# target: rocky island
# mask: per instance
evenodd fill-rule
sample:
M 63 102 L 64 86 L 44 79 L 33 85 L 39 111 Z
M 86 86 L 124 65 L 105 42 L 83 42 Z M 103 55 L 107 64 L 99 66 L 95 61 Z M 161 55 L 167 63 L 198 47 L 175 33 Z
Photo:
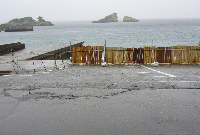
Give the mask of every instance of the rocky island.
M 38 21 L 35 20 L 31 17 L 26 17 L 18 19 L 18 18 L 12 20 L 4 24 L 1 24 L 0 27 L 0 31 L 10 32 L 19 31 L 33 31 L 33 26 L 52 26 L 55 25 L 50 22 L 51 21 L 46 21 L 43 19 L 44 18 L 40 16 L 36 19 L 38 19 Z
M 137 22 L 140 21 L 132 17 L 126 16 L 124 16 L 123 22 Z
M 118 16 L 117 18 L 117 13 L 112 13 L 114 14 L 109 15 L 104 18 L 97 21 L 93 21 L 92 23 L 103 23 L 114 22 L 118 22 L 118 18 L 117 20 Z
M 50 21 L 46 21 L 42 18 L 44 17 L 39 16 L 37 19 L 39 20 L 37 21 L 35 26 L 53 26 L 54 24 L 53 25 Z

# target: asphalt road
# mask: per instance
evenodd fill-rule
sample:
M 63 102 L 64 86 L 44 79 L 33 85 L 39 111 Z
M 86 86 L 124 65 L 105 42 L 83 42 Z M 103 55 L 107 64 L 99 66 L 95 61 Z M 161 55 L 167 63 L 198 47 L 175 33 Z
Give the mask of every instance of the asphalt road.
M 17 135 L 26 134 L 89 134 L 150 134 L 160 135 L 171 134 L 200 134 L 200 69 L 199 65 L 161 65 L 158 67 L 151 67 L 147 65 L 126 65 L 102 67 L 98 66 L 70 66 L 63 62 L 57 61 L 57 70 L 50 61 L 47 65 L 46 61 L 35 61 L 34 66 L 31 60 L 29 64 L 18 63 L 20 67 L 13 71 L 10 75 L 0 76 L 0 134 L 19 134 Z M 10 68 L 17 67 L 14 63 Z M 35 74 L 32 69 L 36 70 Z

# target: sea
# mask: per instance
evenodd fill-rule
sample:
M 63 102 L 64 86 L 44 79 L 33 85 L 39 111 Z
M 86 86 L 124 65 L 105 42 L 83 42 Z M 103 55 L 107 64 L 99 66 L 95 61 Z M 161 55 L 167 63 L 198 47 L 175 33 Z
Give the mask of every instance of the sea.
M 92 21 L 79 21 L 53 22 L 55 26 L 34 26 L 34 31 L 22 32 L 0 32 L 0 44 L 19 42 L 24 43 L 26 48 L 25 51 L 28 52 L 36 52 L 45 51 L 49 50 L 58 46 L 69 45 L 70 42 L 74 43 L 84 41 L 84 45 L 97 46 L 102 46 L 106 44 L 106 46 L 111 47 L 137 48 L 147 46 L 165 47 L 176 46 L 198 46 L 200 38 L 200 19 L 145 19 L 138 22 L 123 22 L 121 21 L 113 23 L 92 23 Z

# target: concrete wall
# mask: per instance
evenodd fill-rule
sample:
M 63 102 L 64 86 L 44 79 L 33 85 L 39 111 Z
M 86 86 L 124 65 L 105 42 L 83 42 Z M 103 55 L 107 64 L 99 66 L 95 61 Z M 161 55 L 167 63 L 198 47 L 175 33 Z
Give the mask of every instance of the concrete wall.
M 69 59 L 71 55 L 70 50 L 70 46 L 69 46 L 55 50 L 42 54 L 32 57 L 26 60 L 64 60 Z M 72 47 L 78 47 L 83 46 L 81 45 L 85 42 L 81 42 L 79 43 L 73 44 Z
M 21 49 L 24 49 L 25 48 L 25 44 L 21 44 L 21 42 L 16 42 L 18 43 L 12 43 L 8 44 L 0 45 L 0 55 L 11 52 L 17 51 Z

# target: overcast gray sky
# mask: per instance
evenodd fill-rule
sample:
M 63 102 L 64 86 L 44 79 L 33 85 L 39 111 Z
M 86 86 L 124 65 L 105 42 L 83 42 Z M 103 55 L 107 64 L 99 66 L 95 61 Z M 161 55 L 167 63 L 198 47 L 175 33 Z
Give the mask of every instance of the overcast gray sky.
M 171 18 L 200 18 L 200 0 L 0 0 L 1 7 L 0 10 L 0 23 L 5 23 L 15 18 L 20 18 L 29 16 L 36 20 L 38 16 L 42 16 L 45 20 L 52 21 L 66 21 L 87 20 L 97 20 L 115 12 L 118 13 L 119 20 L 122 20 L 124 16 L 131 16 L 138 19 Z

